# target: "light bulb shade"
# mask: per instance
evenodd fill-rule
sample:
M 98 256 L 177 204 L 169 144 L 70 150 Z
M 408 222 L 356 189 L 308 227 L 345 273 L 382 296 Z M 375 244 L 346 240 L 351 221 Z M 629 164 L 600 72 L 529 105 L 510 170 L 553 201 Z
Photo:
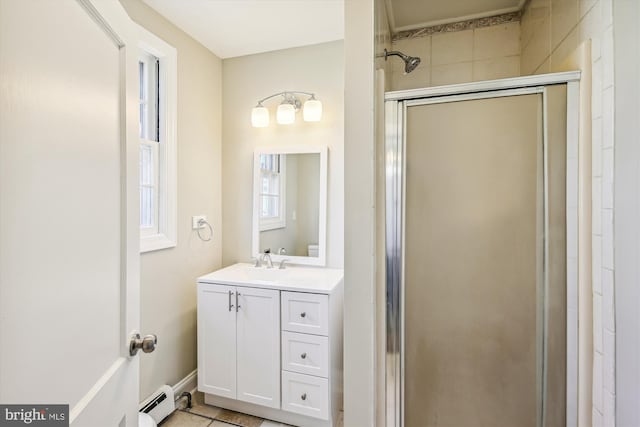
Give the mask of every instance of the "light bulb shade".
M 322 112 L 322 104 L 319 100 L 313 99 L 308 99 L 304 104 L 303 111 L 303 115 L 304 121 L 311 122 L 317 122 L 321 120 Z
M 252 109 L 251 118 L 251 122 L 253 127 L 267 127 L 269 123 L 269 113 L 266 107 L 261 106 L 257 106 Z
M 283 103 L 278 106 L 277 111 L 277 122 L 280 124 L 291 124 L 295 122 L 295 106 L 287 103 Z

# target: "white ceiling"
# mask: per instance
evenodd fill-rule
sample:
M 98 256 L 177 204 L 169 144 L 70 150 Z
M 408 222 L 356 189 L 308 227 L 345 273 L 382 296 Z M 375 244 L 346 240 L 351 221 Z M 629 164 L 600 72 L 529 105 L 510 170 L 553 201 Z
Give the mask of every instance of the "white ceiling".
M 147 4 L 221 58 L 227 58 L 344 39 L 344 0 L 142 0 Z
M 221 58 L 228 58 L 344 39 L 344 0 L 142 0 L 147 4 L 205 46 Z M 392 32 L 407 30 L 512 12 L 520 10 L 526 0 L 385 0 Z
M 514 12 L 521 9 L 526 0 L 386 0 L 387 10 L 393 33 L 400 31 L 426 27 L 477 18 L 492 16 L 504 13 Z

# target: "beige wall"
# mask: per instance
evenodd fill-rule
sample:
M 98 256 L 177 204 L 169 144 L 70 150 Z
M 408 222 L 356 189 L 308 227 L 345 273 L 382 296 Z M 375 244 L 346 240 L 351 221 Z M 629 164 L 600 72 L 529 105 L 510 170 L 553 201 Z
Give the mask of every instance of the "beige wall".
M 317 244 L 319 233 L 319 192 L 320 188 L 319 183 L 316 177 L 320 176 L 320 156 L 317 154 L 298 155 L 298 190 L 297 198 L 298 202 L 297 213 L 297 229 L 296 254 L 307 255 L 309 244 Z
M 344 84 L 343 67 L 344 47 L 342 41 L 326 43 L 223 60 L 223 95 L 224 99 L 223 120 L 223 185 L 225 189 L 222 202 L 224 235 L 223 240 L 223 264 L 228 265 L 236 262 L 247 261 L 251 258 L 253 169 L 253 154 L 255 147 L 282 146 L 329 145 L 328 178 L 327 266 L 343 267 L 344 241 L 343 233 L 344 199 L 343 179 L 344 175 Z M 275 123 L 276 100 L 264 104 L 270 109 L 271 120 L 268 128 L 252 128 L 250 121 L 251 110 L 259 99 L 284 90 L 296 90 L 314 92 L 323 104 L 323 117 L 319 123 L 304 122 L 299 112 L 295 124 L 285 126 Z
M 590 425 L 593 416 L 593 425 L 615 426 L 615 335 L 613 217 L 614 152 L 613 148 L 614 134 L 613 13 L 612 2 L 607 0 L 532 0 L 527 6 L 522 19 L 522 42 L 521 69 L 523 74 L 544 73 L 562 70 L 564 62 L 583 41 L 591 40 L 592 96 L 591 102 L 592 154 L 592 223 L 593 322 L 593 390 L 585 396 L 580 392 L 580 425 Z
M 141 254 L 141 332 L 158 334 L 158 347 L 155 352 L 141 356 L 141 399 L 145 398 L 163 384 L 174 385 L 196 368 L 196 277 L 221 267 L 221 82 L 221 60 L 205 48 L 139 0 L 120 0 L 132 19 L 176 48 L 178 61 L 178 112 L 177 133 L 178 155 L 178 245 L 174 248 Z M 201 242 L 191 228 L 191 215 L 206 214 L 215 231 L 212 242 Z
M 391 57 L 387 60 L 392 62 L 392 90 L 400 90 L 509 77 L 520 76 L 520 22 L 513 22 L 504 24 L 474 29 L 436 34 L 429 36 L 398 40 L 393 42 L 392 48 L 411 56 L 421 57 L 421 64 L 409 74 L 404 75 L 404 63 L 399 57 Z

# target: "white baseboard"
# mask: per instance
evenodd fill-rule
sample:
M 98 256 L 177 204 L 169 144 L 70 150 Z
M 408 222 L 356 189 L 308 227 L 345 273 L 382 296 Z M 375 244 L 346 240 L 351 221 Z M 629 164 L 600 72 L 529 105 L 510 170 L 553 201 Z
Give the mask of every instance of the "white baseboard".
M 174 399 L 177 399 L 180 395 L 182 393 L 186 391 L 191 393 L 193 395 L 197 389 L 197 369 L 190 373 L 185 377 L 173 386 L 171 388 L 174 394 Z M 153 399 L 157 392 L 155 392 L 148 396 L 139 404 L 139 410 L 143 407 Z
M 186 391 L 192 393 L 197 387 L 197 369 L 188 374 L 188 375 L 173 386 L 174 395 L 176 399 L 180 396 L 180 394 Z

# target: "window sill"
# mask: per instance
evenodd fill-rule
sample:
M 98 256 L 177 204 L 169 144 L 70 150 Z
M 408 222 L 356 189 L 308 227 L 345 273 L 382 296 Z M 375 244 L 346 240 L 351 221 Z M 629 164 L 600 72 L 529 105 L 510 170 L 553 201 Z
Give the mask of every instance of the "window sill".
M 259 231 L 266 231 L 278 229 L 286 228 L 286 224 L 284 220 L 279 220 L 281 221 L 277 221 L 262 223 L 259 227 Z
M 152 252 L 153 251 L 171 248 L 176 246 L 176 241 L 168 238 L 165 234 L 158 234 L 150 236 L 141 237 L 140 242 L 140 253 Z

